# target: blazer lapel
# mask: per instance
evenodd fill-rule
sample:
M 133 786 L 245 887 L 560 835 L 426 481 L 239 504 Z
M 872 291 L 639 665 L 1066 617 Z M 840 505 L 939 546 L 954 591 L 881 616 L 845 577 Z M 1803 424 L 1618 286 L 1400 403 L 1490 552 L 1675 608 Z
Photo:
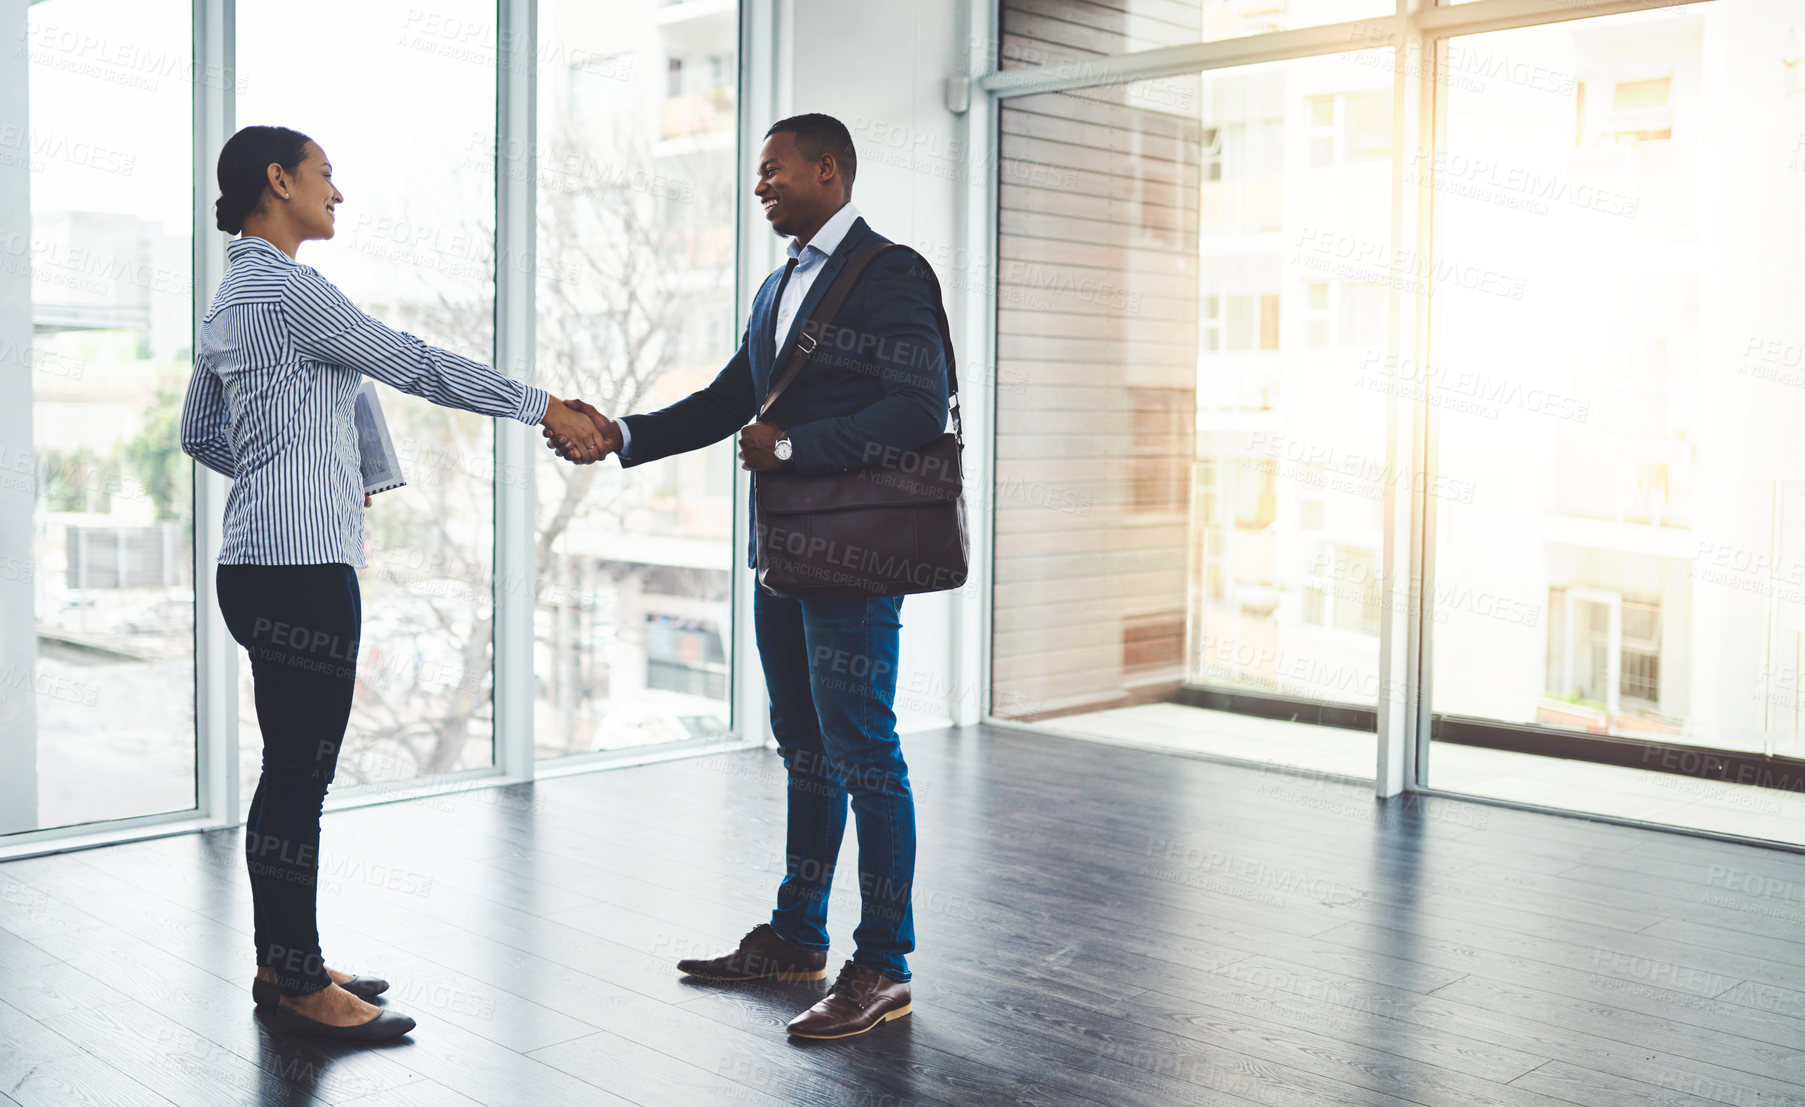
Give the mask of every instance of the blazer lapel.
M 757 395 L 761 398 L 768 391 L 773 372 L 772 341 L 771 336 L 775 325 L 776 303 L 776 289 L 781 269 L 768 278 L 752 304 L 749 333 L 750 347 L 749 353 Z
M 777 364 L 781 364 L 783 354 L 801 331 L 801 327 L 811 316 L 819 302 L 844 266 L 852 253 L 856 251 L 870 232 L 866 221 L 861 217 L 849 228 L 838 246 L 815 278 L 791 322 L 789 331 L 776 346 L 777 355 L 774 360 L 773 373 Z M 774 303 L 771 316 L 775 317 Z

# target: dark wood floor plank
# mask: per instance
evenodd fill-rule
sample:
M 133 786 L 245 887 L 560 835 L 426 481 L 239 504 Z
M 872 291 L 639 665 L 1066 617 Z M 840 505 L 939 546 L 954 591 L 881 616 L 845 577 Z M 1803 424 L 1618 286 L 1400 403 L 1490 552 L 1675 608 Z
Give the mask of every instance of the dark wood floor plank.
M 103 1058 L 179 1107 L 232 1107 L 250 1102 L 275 1107 L 314 1102 L 316 1089 L 309 1080 L 280 1079 L 248 1060 L 138 1003 L 128 1002 L 61 1015 L 43 1024 L 98 1058 Z
M 1736 1004 L 1784 1021 L 1784 1025 L 1788 1027 L 1805 1022 L 1805 991 L 1777 987 L 1761 981 L 1744 981 L 1716 998 L 1718 1002 Z M 1795 1041 L 1805 1040 L 1805 1034 L 1795 1036 L 1788 1035 L 1789 1039 Z M 1764 1031 L 1761 1035 L 1762 1040 L 1771 1040 Z M 1730 1017 L 1731 1024 L 1738 1024 L 1738 1020 Z
M 641 1046 L 673 1053 L 680 1059 L 794 1102 L 813 1102 L 832 1091 L 833 1082 L 810 1070 L 803 1055 L 791 1050 L 775 1032 L 755 1036 L 711 1023 L 675 1004 L 502 944 L 468 934 L 459 946 L 442 954 L 476 977 L 573 1016 Z M 661 992 L 674 985 L 685 996 L 705 995 L 712 986 L 677 975 L 671 961 L 647 967 L 659 980 L 647 986 Z M 798 1012 L 819 997 L 818 986 L 763 983 L 742 986 L 783 995 Z M 828 1102 L 848 1102 L 862 1091 L 858 1087 L 841 1087 Z
M 1287 1033 L 1303 1040 L 1336 1042 L 1344 1047 L 1363 1046 L 1442 1069 L 1506 1084 L 1551 1057 L 1547 1044 L 1530 1039 L 1501 1042 L 1475 1028 L 1437 1024 L 1410 1026 L 1368 1008 L 1328 1002 L 1299 1003 L 1294 996 L 1276 995 L 1224 977 L 1216 979 L 1208 989 L 1178 997 L 1151 989 L 1130 1007 L 1131 1020 L 1184 1037 L 1194 1037 L 1198 1023 L 1213 1027 L 1236 1027 L 1259 1033 Z M 1394 994 L 1415 997 L 1399 988 Z
M 1576 968 L 1547 961 L 1497 953 L 1463 944 L 1456 939 L 1416 938 L 1426 959 L 1452 966 L 1465 966 L 1473 976 L 1568 997 L 1662 1016 L 1693 1025 L 1727 1030 L 1750 1039 L 1777 1043 L 1805 1042 L 1805 1027 L 1798 992 L 1762 985 L 1759 994 L 1745 981 L 1720 989 L 1727 977 L 1686 969 L 1669 962 L 1623 957 L 1607 949 L 1598 951 L 1596 966 Z M 1374 941 L 1384 946 L 1397 931 L 1373 927 L 1354 927 L 1327 933 L 1323 940 L 1343 941 L 1359 948 Z M 1752 1003 L 1732 1002 L 1734 995 L 1745 995 Z
M 0 1000 L 0 1091 L 23 1107 L 169 1107 L 170 1101 L 107 1062 L 83 1050 L 42 1023 Z
M 818 1064 L 838 1066 L 850 1078 L 874 1072 L 911 1090 L 904 1103 L 921 1098 L 952 1103 L 1016 1103 L 1043 1107 L 1094 1102 L 1074 1089 L 1072 1082 L 1030 1056 L 1010 1052 L 1008 1041 L 997 1043 L 983 1060 L 973 1060 L 944 1046 L 969 1040 L 969 1032 L 958 1023 L 937 1026 L 933 1018 L 917 1019 L 912 1015 L 884 1028 L 894 1046 L 879 1050 L 860 1049 L 858 1040 L 789 1043 L 788 1048 L 807 1052 Z M 795 1012 L 795 1004 L 763 991 L 721 988 L 684 1005 L 714 1022 L 774 1037 Z
M 429 1032 L 423 1026 L 410 1036 L 404 1049 L 395 1051 L 409 1068 L 487 1107 L 565 1107 L 622 1107 L 633 1102 L 620 1094 L 619 1081 L 610 1079 L 598 1086 L 448 1022 L 438 1021 Z
M 1681 1056 L 1709 1062 L 1755 1075 L 1795 1085 L 1799 1095 L 1805 1093 L 1805 1038 L 1790 1044 L 1765 1042 L 1649 1012 L 1605 1005 L 1597 1000 L 1576 999 L 1472 976 L 1449 986 L 1439 994 L 1452 1001 L 1485 1004 L 1497 1010 L 1531 1013 L 1540 1020 L 1585 1030 Z
M 1699 1094 L 1692 1086 L 1703 1082 L 1742 1089 L 1740 1102 L 1805 1107 L 1805 1090 L 1789 1082 L 1688 1055 L 1699 1052 L 1677 1026 L 1666 1036 L 1684 1052 L 1664 1050 L 1623 1035 L 1615 1009 L 1601 1007 L 1585 1017 L 1570 1020 L 1549 1005 L 1529 1003 L 1501 1010 L 1488 1003 L 1451 994 L 1458 984 L 1426 996 L 1372 980 L 1322 973 L 1312 967 L 1257 957 L 1223 970 L 1226 985 L 1288 1002 L 1327 1006 L 1374 1020 L 1391 1019 L 1410 1028 L 1427 1025 L 1545 1055 L 1617 1077 Z M 1161 1001 L 1157 990 L 1136 1001 L 1149 1010 L 1162 1004 L 1179 1018 L 1189 1010 L 1189 1000 L 1174 996 Z
M 324 1099 L 355 1098 L 408 1082 L 414 1076 L 396 1060 L 394 1050 L 348 1050 L 303 1039 L 288 1039 L 265 1027 L 254 1012 L 248 989 L 249 974 L 241 983 L 230 982 L 123 931 L 109 926 L 37 940 L 65 961 L 169 1021 L 256 1064 L 278 1081 L 297 1081 L 307 1087 L 317 1087 Z
M 384 1003 L 416 1018 L 423 1025 L 448 1022 L 521 1053 L 593 1033 L 598 1027 L 584 1019 L 542 1005 L 526 995 L 484 981 L 395 944 L 371 942 L 360 947 L 359 960 L 379 966 L 392 986 L 383 996 Z
M 26 938 L 0 928 L 0 974 L 13 978 L 54 963 L 56 959 Z
M 1678 1003 L 1689 997 L 1713 998 L 1742 979 L 1698 967 L 1651 961 L 1609 945 L 1588 946 L 1464 927 L 1446 927 L 1401 913 L 1382 924 L 1348 923 L 1317 936 L 1322 943 L 1344 946 L 1347 972 L 1373 979 L 1386 979 L 1382 972 L 1357 968 L 1362 957 L 1396 957 L 1406 949 L 1417 961 L 1459 976 L 1477 972 L 1498 979 L 1557 983 L 1560 976 L 1583 982 L 1584 988 L 1642 986 Z
M 128 1000 L 127 996 L 87 973 L 42 951 L 46 962 L 32 966 L 29 971 L 8 971 L 5 976 L 4 1000 L 34 1018 L 43 1020 L 81 1010 L 96 1009 Z
M 860 1038 L 819 1044 L 789 1041 L 782 1024 L 820 995 L 821 985 L 705 985 L 674 972 L 677 958 L 721 951 L 766 917 L 783 870 L 785 773 L 773 751 L 746 751 L 329 813 L 323 825 L 321 923 L 329 963 L 390 977 L 385 1004 L 421 1019 L 414 1035 L 383 1050 L 335 1048 L 276 1034 L 248 1004 L 251 915 L 239 831 L 207 832 L 0 865 L 0 1107 L 18 1103 L 353 1103 L 368 1107 L 746 1102 L 831 1107 L 942 1107 L 992 1103 L 1135 1107 L 1171 1104 L 1522 1107 L 1540 1104 L 1805 1107 L 1805 857 L 1439 798 L 1376 802 L 1369 786 L 998 730 L 906 735 L 921 834 L 916 890 L 916 1014 Z M 858 914 L 856 835 L 849 828 L 829 909 L 832 968 L 849 955 Z
M 1512 1085 L 1587 1107 L 1602 1103 L 1611 1103 L 1622 1099 L 1651 1107 L 1715 1107 L 1718 1102 L 1685 1092 L 1609 1076 L 1559 1061 L 1550 1061 L 1541 1067 L 1514 1080 Z
M 11 935 L 26 939 L 74 931 L 101 925 L 103 921 L 72 905 L 61 901 L 48 893 L 13 877 L 9 871 L 17 862 L 0 864 L 0 929 Z
M 402 1086 L 353 1100 L 342 1101 L 337 1107 L 481 1107 L 478 1101 L 435 1081 L 421 1078 Z
M 1002 1028 L 1024 1022 L 1063 1050 L 1069 1063 L 1088 1056 L 1111 1062 L 1140 1063 L 1175 1072 L 1198 1068 L 1209 1059 L 1239 1058 L 1238 1065 L 1267 1064 L 1313 1073 L 1372 1091 L 1414 1098 L 1442 1089 L 1447 1096 L 1482 1103 L 1488 1091 L 1537 1066 L 1545 1058 L 1432 1029 L 1385 1037 L 1374 1044 L 1371 1025 L 1352 1035 L 1324 1035 L 1315 1011 L 1303 1020 L 1264 1020 L 1194 1002 L 1181 1019 L 1173 1017 L 1162 995 L 1149 1007 L 1137 997 L 1121 1002 L 1100 1004 L 1050 990 L 1037 995 L 1022 986 L 1007 992 L 987 980 L 979 988 L 967 988 L 960 977 L 949 977 L 942 988 L 921 988 L 931 1011 L 938 1007 L 975 1012 Z
M 1550 922 L 1541 932 L 1526 934 L 1508 928 L 1468 923 L 1453 924 L 1400 911 L 1387 927 L 1348 923 L 1344 931 L 1383 936 L 1395 946 L 1406 947 L 1421 939 L 1454 943 L 1532 962 L 1542 962 L 1645 983 L 1693 995 L 1716 996 L 1743 979 L 1761 979 L 1786 987 L 1805 987 L 1805 963 L 1775 960 L 1772 947 L 1761 948 L 1763 940 L 1747 935 L 1738 944 L 1700 942 L 1696 939 L 1722 933 L 1708 928 L 1688 932 L 1691 941 L 1660 937 L 1652 931 L 1632 933 L 1576 924 Z
M 786 1102 L 740 1080 L 751 1071 L 721 1073 L 600 1030 L 591 1036 L 534 1051 L 528 1056 L 597 1085 L 605 1085 L 645 1107 L 683 1107 L 698 1103 L 745 1103 L 757 1107 L 781 1107 Z M 696 1042 L 697 1052 L 707 1056 L 708 1042 Z M 812 1104 L 820 1101 L 804 1100 L 790 1102 Z
M 1653 939 L 1671 942 L 1686 948 L 1696 947 L 1716 951 L 1728 951 L 1765 961 L 1771 966 L 1782 966 L 1788 969 L 1805 963 L 1805 930 L 1786 936 L 1758 935 L 1688 919 L 1668 918 L 1645 929 L 1641 933 Z M 1783 981 L 1757 964 L 1749 975 L 1805 989 L 1805 977 Z
M 1329 847 L 1321 838 L 1282 839 L 1248 819 L 1224 830 L 1196 830 L 1179 839 L 1150 841 L 1138 849 L 1112 839 L 1075 841 L 1071 849 L 1118 851 L 1143 871 L 1153 868 L 1179 877 L 1223 883 L 1239 881 L 1253 889 L 1300 895 L 1327 893 L 1336 907 L 1375 908 L 1404 902 L 1432 914 L 1434 906 L 1449 914 L 1502 910 L 1585 920 L 1636 931 L 1666 916 L 1666 901 L 1616 903 L 1617 895 L 1599 896 L 1594 889 L 1571 882 L 1557 884 L 1544 874 L 1511 872 L 1465 852 L 1417 857 Z M 1012 837 L 1024 846 L 1048 838 L 1061 814 L 1043 813 L 1031 816 L 1036 822 L 998 836 L 1007 845 Z
M 494 972 L 489 966 L 498 963 L 523 963 L 522 958 L 535 956 L 633 992 L 674 1003 L 691 997 L 667 953 L 640 950 L 552 920 L 541 920 L 531 928 L 499 938 L 473 931 L 437 941 L 430 955 L 478 975 Z M 703 940 L 674 939 L 674 949 L 693 943 L 697 948 L 710 948 Z
M 80 903 L 83 910 L 115 928 L 131 932 L 144 941 L 195 966 L 225 975 L 249 962 L 254 968 L 251 933 L 177 904 L 160 895 L 131 884 L 88 863 L 81 855 L 29 859 L 21 864 L 31 866 L 21 876 L 25 881 L 63 900 Z

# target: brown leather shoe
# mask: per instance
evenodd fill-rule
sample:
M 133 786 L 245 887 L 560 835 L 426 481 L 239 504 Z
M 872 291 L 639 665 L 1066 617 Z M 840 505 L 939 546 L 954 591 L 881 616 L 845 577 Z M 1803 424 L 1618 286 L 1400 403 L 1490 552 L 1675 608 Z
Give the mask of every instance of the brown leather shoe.
M 699 978 L 717 981 L 742 981 L 762 979 L 785 981 L 813 981 L 826 977 L 827 951 L 811 951 L 783 940 L 769 924 L 760 924 L 747 934 L 734 952 L 710 959 L 685 959 L 678 962 L 679 971 Z
M 912 1008 L 910 983 L 891 979 L 876 971 L 847 961 L 826 997 L 786 1025 L 788 1032 L 794 1036 L 815 1039 L 832 1039 L 862 1034 L 884 1022 L 909 1015 Z

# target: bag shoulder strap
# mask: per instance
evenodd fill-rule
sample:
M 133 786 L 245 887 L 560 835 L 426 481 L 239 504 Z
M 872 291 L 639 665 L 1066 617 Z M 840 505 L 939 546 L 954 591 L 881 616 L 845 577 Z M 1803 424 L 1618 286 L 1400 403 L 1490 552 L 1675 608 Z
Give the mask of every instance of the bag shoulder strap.
M 757 418 L 762 419 L 784 392 L 798 377 L 818 346 L 818 335 L 833 321 L 862 274 L 879 255 L 890 250 L 908 250 L 907 245 L 874 241 L 862 246 L 847 261 L 801 328 L 795 342 L 789 346 L 783 367 L 759 410 Z M 955 359 L 949 327 L 937 279 L 923 262 L 924 269 L 934 284 L 936 321 L 942 337 L 949 383 L 949 399 L 956 437 L 963 446 L 962 425 L 959 410 Z
M 862 273 L 879 254 L 894 244 L 870 241 L 851 255 L 823 296 L 808 319 L 803 322 L 796 339 L 787 349 L 783 367 L 759 409 L 758 418 L 762 419 L 783 393 L 796 379 L 818 346 L 818 335 L 835 317 Z

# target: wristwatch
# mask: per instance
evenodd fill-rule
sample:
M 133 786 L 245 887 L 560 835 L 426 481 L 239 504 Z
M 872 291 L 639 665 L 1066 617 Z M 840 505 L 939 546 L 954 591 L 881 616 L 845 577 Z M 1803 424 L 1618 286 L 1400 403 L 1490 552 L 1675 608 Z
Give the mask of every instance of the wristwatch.
M 778 439 L 774 445 L 774 455 L 778 461 L 788 463 L 791 459 L 793 451 L 792 442 L 787 434 Z

